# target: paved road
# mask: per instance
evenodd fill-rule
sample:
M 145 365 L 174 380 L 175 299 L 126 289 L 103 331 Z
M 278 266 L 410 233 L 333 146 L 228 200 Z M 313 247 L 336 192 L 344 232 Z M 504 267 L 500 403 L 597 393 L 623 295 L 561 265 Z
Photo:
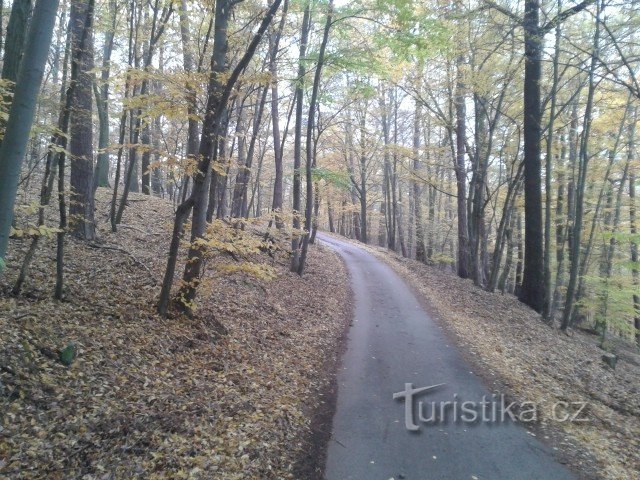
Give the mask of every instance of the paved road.
M 493 397 L 445 336 L 438 324 L 428 315 L 402 279 L 389 267 L 358 247 L 321 234 L 320 240 L 334 249 L 343 257 L 350 272 L 356 305 L 353 323 L 348 335 L 347 347 L 338 376 L 338 396 L 325 470 L 326 480 L 399 480 L 462 480 L 466 479 L 507 480 L 529 479 L 537 480 L 575 479 L 574 475 L 554 460 L 549 450 L 521 426 L 511 422 L 495 423 L 481 421 L 482 415 L 486 418 L 500 418 L 500 412 L 493 413 L 492 406 L 466 404 L 479 418 L 474 425 L 461 421 L 462 401 L 481 402 L 484 395 L 493 405 Z M 420 430 L 408 431 L 405 426 L 405 403 L 403 399 L 393 399 L 393 394 L 404 390 L 408 382 L 415 388 L 446 384 L 416 396 L 413 405 L 423 401 L 423 420 L 431 417 L 431 402 L 449 401 L 458 404 L 456 414 L 451 404 L 444 413 L 447 421 L 426 423 L 416 416 L 411 422 Z M 464 418 L 473 419 L 472 412 Z

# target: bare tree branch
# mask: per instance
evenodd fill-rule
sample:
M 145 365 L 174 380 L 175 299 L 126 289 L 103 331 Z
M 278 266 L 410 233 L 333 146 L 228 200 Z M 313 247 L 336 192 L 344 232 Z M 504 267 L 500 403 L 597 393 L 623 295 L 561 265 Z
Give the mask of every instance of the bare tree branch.
M 543 35 L 547 33 L 553 29 L 559 24 L 563 22 L 570 17 L 576 14 L 585 9 L 597 0 L 583 0 L 582 2 L 572 7 L 567 9 L 560 13 L 546 24 L 540 28 Z

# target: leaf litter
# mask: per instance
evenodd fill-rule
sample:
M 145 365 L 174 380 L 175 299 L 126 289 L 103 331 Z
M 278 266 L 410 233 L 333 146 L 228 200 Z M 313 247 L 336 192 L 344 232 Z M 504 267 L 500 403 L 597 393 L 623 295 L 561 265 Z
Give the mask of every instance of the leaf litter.
M 67 237 L 65 300 L 58 303 L 52 297 L 55 275 L 55 241 L 43 239 L 21 296 L 13 297 L 9 293 L 28 243 L 28 238 L 12 239 L 6 272 L 0 287 L 0 478 L 208 478 L 243 479 L 294 478 L 295 464 L 308 453 L 312 440 L 312 419 L 332 378 L 326 359 L 335 360 L 351 312 L 348 276 L 339 258 L 327 248 L 313 247 L 304 277 L 288 272 L 287 237 L 273 234 L 279 250 L 251 255 L 251 265 L 266 264 L 277 276 L 263 278 L 240 270 L 228 271 L 228 258 L 222 254 L 208 258 L 206 278 L 199 292 L 197 315 L 192 319 L 177 315 L 164 320 L 154 313 L 166 257 L 173 213 L 170 202 L 133 193 L 119 232 L 111 233 L 106 221 L 110 191 L 99 188 L 96 201 L 99 241 L 92 245 Z M 60 362 L 59 353 L 73 342 L 75 357 L 68 368 Z

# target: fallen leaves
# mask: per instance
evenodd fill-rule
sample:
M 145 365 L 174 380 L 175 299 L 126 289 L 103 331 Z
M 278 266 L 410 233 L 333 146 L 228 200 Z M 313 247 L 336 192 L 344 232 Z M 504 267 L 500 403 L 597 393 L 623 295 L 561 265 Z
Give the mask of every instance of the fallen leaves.
M 0 474 L 13 478 L 128 478 L 142 476 L 156 478 L 293 478 L 295 462 L 308 449 L 311 419 L 330 373 L 323 369 L 325 359 L 335 355 L 349 312 L 348 277 L 339 259 L 329 250 L 317 248 L 310 254 L 307 272 L 303 278 L 288 272 L 288 259 L 283 250 L 270 255 L 256 250 L 248 261 L 267 263 L 277 276 L 256 278 L 245 271 L 221 273 L 216 256 L 199 293 L 198 317 L 161 319 L 154 312 L 158 291 L 153 280 L 162 278 L 172 211 L 169 202 L 135 193 L 124 217 L 127 227 L 114 234 L 99 223 L 101 245 L 115 248 L 96 248 L 69 238 L 66 271 L 67 286 L 63 303 L 52 300 L 55 244 L 45 240 L 37 254 L 21 297 L 7 295 L 28 242 L 14 238 L 0 300 Z M 60 353 L 73 342 L 74 359 L 67 368 L 57 358 L 41 354 L 43 349 Z M 96 218 L 108 210 L 109 191 L 98 189 Z M 274 240 L 285 245 L 286 237 Z

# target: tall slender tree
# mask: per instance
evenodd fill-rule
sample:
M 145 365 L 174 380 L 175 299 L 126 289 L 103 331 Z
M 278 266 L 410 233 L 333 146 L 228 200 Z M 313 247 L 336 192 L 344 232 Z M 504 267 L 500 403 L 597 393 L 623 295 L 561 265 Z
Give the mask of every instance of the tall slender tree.
M 526 0 L 524 14 L 522 19 L 509 10 L 489 0 L 485 0 L 485 3 L 503 13 L 523 27 L 524 33 L 525 62 L 524 83 L 524 165 L 525 243 L 523 280 L 519 295 L 520 300 L 538 312 L 543 312 L 545 298 L 543 222 L 542 207 L 541 150 L 542 116 L 541 99 L 542 53 L 544 36 L 559 24 L 592 4 L 596 0 L 586 0 L 561 12 L 545 24 L 540 25 L 541 0 Z
M 70 174 L 71 200 L 69 206 L 69 214 L 72 219 L 72 231 L 77 237 L 87 240 L 93 240 L 95 236 L 93 171 L 93 118 L 92 97 L 93 83 L 92 70 L 94 65 L 93 30 L 94 3 L 89 0 L 74 0 L 71 5 L 70 23 L 71 29 L 72 61 L 77 65 L 78 73 L 73 90 L 71 106 L 69 153 L 71 163 Z
M 100 77 L 100 83 L 95 85 L 94 91 L 98 113 L 99 125 L 99 133 L 98 150 L 96 166 L 94 178 L 94 187 L 109 187 L 109 151 L 108 153 L 110 131 L 109 120 L 110 79 L 111 65 L 111 60 L 114 44 L 115 31 L 117 18 L 117 7 L 116 0 L 109 0 L 108 11 L 110 21 L 104 34 L 104 42 L 102 52 L 102 67 Z
M 282 0 L 274 0 L 262 19 L 259 27 L 241 58 L 228 77 L 221 75 L 229 69 L 227 64 L 228 38 L 228 23 L 231 12 L 232 2 L 216 2 L 216 23 L 214 34 L 214 46 L 211 60 L 212 66 L 209 82 L 206 114 L 203 122 L 199 153 L 198 171 L 194 179 L 194 184 L 191 195 L 177 209 L 164 279 L 158 306 L 158 312 L 165 317 L 168 311 L 170 296 L 183 226 L 188 215 L 193 209 L 193 216 L 191 234 L 191 244 L 183 278 L 183 286 L 178 296 L 180 306 L 189 313 L 192 309 L 199 282 L 204 253 L 197 241 L 204 235 L 206 224 L 206 216 L 208 193 L 208 182 L 211 178 L 211 164 L 213 151 L 220 128 L 220 123 L 226 110 L 233 89 L 242 73 L 253 57 L 258 46 L 277 11 Z M 223 84 L 223 76 L 227 80 Z
M 301 227 L 301 183 L 302 149 L 302 132 L 304 100 L 304 88 L 306 72 L 306 53 L 311 25 L 311 0 L 306 0 L 301 29 L 301 35 L 299 47 L 298 68 L 297 78 L 295 92 L 295 106 L 296 110 L 295 117 L 294 137 L 293 190 L 293 224 L 291 268 L 291 272 L 298 272 L 300 267 L 300 238 L 299 231 Z
M 4 269 L 5 259 L 13 216 L 13 209 L 16 197 L 22 161 L 25 154 L 36 108 L 37 100 L 51 43 L 59 0 L 38 0 L 35 6 L 24 51 L 25 56 L 29 61 L 22 64 L 18 74 L 14 97 L 5 132 L 5 136 L 0 149 L 0 274 Z
M 309 111 L 307 119 L 306 154 L 306 166 L 305 170 L 306 184 L 305 230 L 302 240 L 302 245 L 298 270 L 298 274 L 302 275 L 305 266 L 309 243 L 312 231 L 313 197 L 313 153 L 314 149 L 313 134 L 315 127 L 315 121 L 317 104 L 323 65 L 324 67 L 325 54 L 329 38 L 329 33 L 332 25 L 332 21 L 334 4 L 333 0 L 329 0 L 327 15 L 317 62 L 309 107 Z
M 269 69 L 271 76 L 271 115 L 273 135 L 275 172 L 274 181 L 272 205 L 272 210 L 274 211 L 276 228 L 281 229 L 285 226 L 282 219 L 283 199 L 283 152 L 280 128 L 278 77 L 277 61 L 280 43 L 287 16 L 289 1 L 284 0 L 281 19 L 278 28 L 273 31 L 269 38 L 270 45 L 269 64 Z

